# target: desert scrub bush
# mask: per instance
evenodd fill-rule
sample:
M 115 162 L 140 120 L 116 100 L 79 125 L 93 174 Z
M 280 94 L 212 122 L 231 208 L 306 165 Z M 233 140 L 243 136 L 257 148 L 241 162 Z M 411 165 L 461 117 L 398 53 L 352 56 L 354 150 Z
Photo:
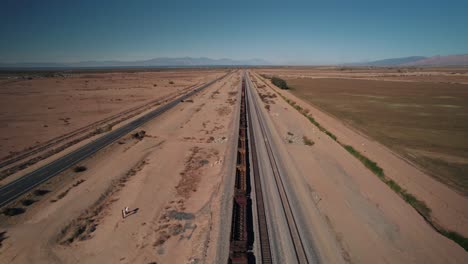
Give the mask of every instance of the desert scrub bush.
M 33 194 L 35 196 L 43 196 L 49 193 L 51 191 L 42 189 L 38 189 L 34 191 Z
M 395 192 L 398 194 L 408 203 L 414 208 L 424 217 L 428 220 L 430 219 L 431 209 L 427 207 L 427 205 L 422 201 L 418 199 L 413 195 L 407 192 L 407 191 L 394 181 L 385 177 L 383 181 Z
M 169 84 L 174 84 L 174 82 L 173 81 L 169 81 Z
M 415 208 L 417 212 L 421 214 L 426 220 L 430 221 L 431 213 L 431 209 L 422 201 L 418 199 L 413 195 L 409 193 L 404 189 L 400 187 L 401 191 L 399 193 L 406 202 L 410 204 L 413 208 Z
M 280 78 L 276 77 L 272 77 L 271 80 L 272 83 L 276 86 L 280 88 L 285 90 L 289 89 L 289 88 L 286 81 Z
M 31 205 L 36 202 L 36 200 L 30 199 L 25 199 L 21 201 L 21 203 L 23 206 L 27 206 Z
M 337 137 L 333 134 L 327 130 L 325 130 L 325 133 L 331 138 L 336 141 L 337 141 Z
M 16 207 L 18 208 L 14 207 L 16 208 L 6 208 L 1 212 L 6 216 L 13 216 L 17 215 L 22 214 L 26 211 L 24 208 Z
M 431 209 L 422 201 L 418 199 L 413 195 L 407 191 L 394 181 L 385 177 L 383 169 L 375 162 L 369 159 L 363 155 L 358 151 L 349 145 L 342 145 L 345 149 L 359 160 L 386 184 L 394 191 L 398 194 L 424 217 L 429 220 L 430 219 Z
M 74 168 L 74 172 L 75 172 L 79 173 L 77 172 L 82 172 L 87 170 L 87 167 L 83 166 L 77 166 Z
M 303 141 L 305 145 L 310 146 L 314 145 L 315 144 L 313 140 L 312 142 L 312 140 L 305 136 L 303 136 Z
M 351 146 L 349 145 L 343 145 L 345 149 L 359 160 L 369 169 L 380 178 L 382 178 L 384 177 L 384 173 L 382 168 L 375 162 L 369 159 Z
M 294 105 L 296 106 L 294 106 L 296 110 L 299 110 L 297 111 L 302 112 L 302 107 L 300 105 L 296 104 Z
M 467 238 L 456 232 L 452 231 L 450 231 L 442 230 L 441 233 L 448 238 L 452 240 L 458 244 L 466 250 L 464 251 L 468 251 L 468 238 Z

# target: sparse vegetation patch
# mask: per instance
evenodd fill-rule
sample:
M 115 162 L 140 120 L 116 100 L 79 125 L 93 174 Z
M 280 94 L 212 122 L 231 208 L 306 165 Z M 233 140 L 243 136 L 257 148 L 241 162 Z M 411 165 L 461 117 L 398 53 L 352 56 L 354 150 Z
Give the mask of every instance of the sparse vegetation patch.
M 354 156 L 359 160 L 369 169 L 376 175 L 381 178 L 384 177 L 384 173 L 382 168 L 375 162 L 369 159 L 353 148 L 352 146 L 348 145 L 343 145 L 343 146 L 348 152 Z
M 3 231 L 1 232 L 0 233 L 0 249 L 2 246 L 3 241 L 7 239 L 6 232 L 7 231 Z
M 468 251 L 468 238 L 467 238 L 456 232 L 442 230 L 442 234 L 448 238 L 452 240 L 461 246 L 466 250 L 464 251 Z
M 49 190 L 39 189 L 35 190 L 33 193 L 33 195 L 38 196 L 43 196 L 50 192 Z
M 310 146 L 314 145 L 316 143 L 310 139 L 306 136 L 303 136 L 303 141 L 305 145 Z
M 35 200 L 29 199 L 25 199 L 21 201 L 21 204 L 25 206 L 27 206 L 31 205 L 37 201 Z
M 276 86 L 280 88 L 285 90 L 289 89 L 289 88 L 286 81 L 278 77 L 272 77 L 271 80 L 272 83 Z
M 87 167 L 85 166 L 77 166 L 74 168 L 74 172 L 78 172 L 77 173 L 86 171 L 87 169 Z
M 26 209 L 17 207 L 15 208 L 5 208 L 2 213 L 7 216 L 13 216 L 17 215 L 22 214 L 26 211 L 24 210 Z

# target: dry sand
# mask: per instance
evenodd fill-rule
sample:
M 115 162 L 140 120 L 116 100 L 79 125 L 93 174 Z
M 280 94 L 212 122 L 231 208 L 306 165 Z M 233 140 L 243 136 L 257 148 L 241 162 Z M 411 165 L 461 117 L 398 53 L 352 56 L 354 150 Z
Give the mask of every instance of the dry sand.
M 141 105 L 153 100 L 181 90 L 189 86 L 202 83 L 212 79 L 222 71 L 216 70 L 209 71 L 197 70 L 175 70 L 173 71 L 151 72 L 142 72 L 84 73 L 65 75 L 67 77 L 55 77 L 27 79 L 0 79 L 0 141 L 0 158 L 67 133 L 130 108 Z
M 213 262 L 212 247 L 216 247 L 218 234 L 213 234 L 211 230 L 221 230 L 218 224 L 222 209 L 218 205 L 222 195 L 225 167 L 230 155 L 225 155 L 234 145 L 234 111 L 238 94 L 240 75 L 236 73 L 220 81 L 193 97 L 193 102 L 185 102 L 140 128 L 147 132 L 142 141 L 128 136 L 82 163 L 89 169 L 79 174 L 69 171 L 56 181 L 42 187 L 51 191 L 43 196 L 33 198 L 39 201 L 26 208 L 26 213 L 12 217 L 2 216 L 0 231 L 4 237 L 0 251 L 2 263 L 188 263 L 192 261 Z M 122 220 L 121 210 L 126 206 L 138 212 Z

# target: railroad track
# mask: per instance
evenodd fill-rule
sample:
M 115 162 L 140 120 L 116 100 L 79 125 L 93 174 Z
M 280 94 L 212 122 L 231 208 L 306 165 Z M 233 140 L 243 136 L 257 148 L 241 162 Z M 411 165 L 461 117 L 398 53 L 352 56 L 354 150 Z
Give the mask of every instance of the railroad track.
M 272 176 L 260 169 L 260 159 L 267 162 L 271 168 L 274 184 L 279 197 L 281 210 L 286 221 L 288 236 L 292 244 L 293 254 L 293 258 L 296 263 L 309 263 L 309 261 L 284 184 L 279 167 L 277 158 L 276 158 L 267 131 L 267 127 L 258 106 L 255 102 L 248 75 L 244 73 L 242 81 L 242 89 L 241 110 L 239 136 L 238 167 L 244 168 L 243 162 L 247 163 L 245 176 L 239 177 L 238 168 L 236 171 L 236 178 L 235 193 L 233 211 L 233 218 L 230 248 L 230 254 L 229 263 L 273 263 L 275 260 L 272 251 L 275 246 L 282 244 L 275 240 L 269 233 L 275 231 L 273 226 L 269 226 L 273 220 L 268 221 L 268 211 L 265 193 L 266 187 L 262 186 L 265 180 L 264 177 L 268 177 Z M 255 252 L 247 236 L 232 235 L 235 234 L 248 234 L 253 231 L 249 230 L 248 223 L 251 219 L 243 218 L 252 208 L 247 206 L 250 199 L 250 190 L 247 186 L 243 189 L 250 182 L 249 174 L 253 174 L 253 179 L 255 193 L 256 223 L 257 231 L 255 240 L 258 245 Z M 259 143 L 264 144 L 267 156 L 260 157 L 256 147 Z M 253 126 L 253 120 L 252 115 L 255 115 L 258 123 L 259 130 L 256 135 Z M 251 103 L 249 105 L 249 98 L 252 94 Z M 238 201 L 244 201 L 244 200 L 248 201 L 244 203 Z M 247 136 L 246 129 L 248 129 L 248 138 Z M 250 157 L 251 164 L 248 163 Z M 243 247 L 238 247 L 240 243 Z M 256 254 L 254 257 L 252 251 Z M 246 240 L 240 240 L 246 238 Z
M 247 105 L 247 114 L 249 125 L 249 135 L 251 140 L 251 144 L 252 153 L 251 157 L 253 170 L 256 199 L 257 217 L 257 224 L 259 237 L 258 240 L 260 244 L 259 246 L 261 255 L 259 257 L 262 263 L 272 263 L 272 257 L 270 243 L 270 239 L 268 231 L 268 226 L 266 216 L 264 198 L 259 169 L 258 163 L 257 148 L 254 138 L 254 132 L 252 126 L 252 118 L 250 112 L 250 108 L 248 105 L 248 99 L 246 94 L 245 101 Z M 243 79 L 243 86 L 247 85 L 244 77 Z
M 237 154 L 235 176 L 235 186 L 233 202 L 230 244 L 229 263 L 235 264 L 248 263 L 255 263 L 255 257 L 252 252 L 253 242 L 253 230 L 252 207 L 250 177 L 249 144 L 247 134 L 248 125 L 247 124 L 247 119 L 245 81 L 242 81 L 241 99 L 239 128 L 239 132 Z
M 260 112 L 258 104 L 253 103 L 253 110 L 258 118 L 258 121 L 263 141 L 265 145 L 268 157 L 262 157 L 264 158 L 268 158 L 273 174 L 278 192 L 281 202 L 282 208 L 284 212 L 286 219 L 290 236 L 292 241 L 295 255 L 297 263 L 309 263 L 309 262 L 296 221 L 291 206 L 284 184 L 283 179 L 280 172 L 277 159 L 274 154 L 272 147 L 272 144 L 267 132 L 266 133 L 267 128 L 265 123 Z M 246 84 L 246 88 L 250 89 L 251 82 L 248 74 L 245 74 Z M 255 137 L 250 140 L 255 141 Z M 249 115 L 251 114 L 249 111 Z

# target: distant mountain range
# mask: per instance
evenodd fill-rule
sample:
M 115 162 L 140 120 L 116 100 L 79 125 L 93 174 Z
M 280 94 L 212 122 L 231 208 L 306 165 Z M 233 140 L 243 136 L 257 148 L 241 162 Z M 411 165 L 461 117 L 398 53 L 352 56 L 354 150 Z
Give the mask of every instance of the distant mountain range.
M 461 55 L 435 56 L 432 57 L 414 56 L 409 57 L 395 58 L 373 61 L 369 62 L 356 63 L 344 64 L 350 66 L 375 66 L 379 67 L 388 66 L 397 66 L 401 67 L 408 66 L 418 66 L 422 67 L 435 66 L 468 66 L 468 54 Z
M 87 61 L 71 63 L 0 63 L 0 68 L 42 68 L 46 67 L 51 68 L 76 68 L 99 67 L 182 67 L 205 66 L 242 66 L 271 65 L 270 62 L 260 59 L 236 60 L 226 58 L 220 59 L 213 59 L 204 57 L 196 58 L 189 57 L 173 58 L 162 57 L 147 60 L 131 61 L 119 61 L 115 60 L 107 61 Z
M 126 61 L 111 60 L 107 61 L 88 61 L 68 63 L 0 63 L 0 68 L 4 69 L 25 68 L 89 68 L 136 67 L 175 67 L 220 66 L 270 66 L 275 64 L 269 62 L 261 59 L 235 60 L 226 58 L 220 59 L 213 59 L 205 57 L 196 58 L 190 57 L 173 58 L 163 57 L 148 60 Z M 367 62 L 353 63 L 342 64 L 348 66 L 364 66 L 387 67 L 408 67 L 412 66 L 417 67 L 442 66 L 468 66 L 468 53 L 461 55 L 436 56 L 430 57 L 416 56 L 386 59 Z

